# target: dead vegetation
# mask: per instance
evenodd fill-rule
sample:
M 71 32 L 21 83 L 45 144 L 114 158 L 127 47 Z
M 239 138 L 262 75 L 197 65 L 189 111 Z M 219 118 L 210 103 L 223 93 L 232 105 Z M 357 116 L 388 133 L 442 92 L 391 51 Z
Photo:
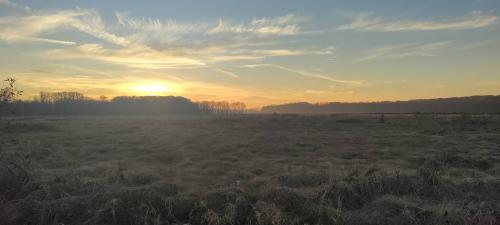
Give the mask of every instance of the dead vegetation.
M 223 120 L 206 118 L 198 120 L 136 118 L 131 121 L 102 121 L 95 118 L 75 118 L 68 124 L 49 124 L 53 127 L 35 132 L 1 133 L 1 139 L 17 139 L 19 141 L 2 143 L 0 166 L 0 224 L 252 224 L 378 224 L 478 224 L 500 224 L 499 139 L 499 125 L 493 117 L 487 125 L 469 122 L 466 129 L 454 129 L 455 118 L 434 118 L 439 123 L 444 123 L 447 131 L 440 134 L 423 132 L 414 126 L 412 117 L 386 117 L 384 124 L 377 123 L 377 117 L 360 118 L 356 123 L 337 123 L 342 119 L 328 116 L 311 118 L 293 117 L 276 118 L 263 116 Z M 45 157 L 33 158 L 35 145 L 40 150 L 44 146 L 51 147 Z M 392 154 L 403 152 L 396 158 L 383 158 L 385 152 Z M 111 140 L 120 141 L 117 145 L 107 146 Z M 79 143 L 64 143 L 65 138 Z M 348 153 L 354 153 L 348 160 L 344 156 Z M 421 140 L 418 145 L 410 145 L 416 140 Z M 92 148 L 85 148 L 85 144 L 92 144 Z M 68 132 L 50 132 L 54 129 Z M 29 139 L 40 140 L 34 144 Z M 36 124 L 42 121 L 35 120 L 30 122 Z M 130 132 L 115 132 L 124 129 Z M 107 133 L 110 137 L 99 136 Z

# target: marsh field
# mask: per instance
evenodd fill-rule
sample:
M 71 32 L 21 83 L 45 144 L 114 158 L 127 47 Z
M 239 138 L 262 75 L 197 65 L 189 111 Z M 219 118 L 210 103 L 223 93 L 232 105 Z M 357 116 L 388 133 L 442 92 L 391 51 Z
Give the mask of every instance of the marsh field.
M 247 115 L 192 117 L 4 117 L 1 122 L 0 141 L 0 224 L 273 224 L 485 224 L 500 224 L 500 115 L 466 115 L 386 114 L 382 124 L 378 114 L 341 114 L 334 115 Z

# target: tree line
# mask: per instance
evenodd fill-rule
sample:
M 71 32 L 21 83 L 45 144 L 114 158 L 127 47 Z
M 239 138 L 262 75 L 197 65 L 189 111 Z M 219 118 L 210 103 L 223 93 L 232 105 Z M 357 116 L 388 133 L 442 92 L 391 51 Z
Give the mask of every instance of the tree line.
M 102 96 L 97 100 L 87 97 L 81 93 L 75 92 L 41 92 L 37 100 L 25 101 L 20 100 L 5 102 L 0 110 L 0 115 L 8 115 L 12 114 L 21 115 L 114 115 L 118 114 L 127 115 L 219 115 L 242 114 L 246 112 L 246 108 L 245 104 L 240 102 L 212 101 L 194 102 L 187 98 L 176 96 L 121 96 L 115 97 L 110 100 L 106 97 Z
M 428 99 L 401 101 L 368 102 L 352 103 L 331 102 L 327 103 L 310 103 L 304 102 L 266 106 L 262 108 L 261 112 L 268 113 L 300 113 L 304 114 L 333 113 L 412 113 L 416 112 L 431 113 L 500 113 L 500 96 L 472 96 L 468 97 L 463 97 Z

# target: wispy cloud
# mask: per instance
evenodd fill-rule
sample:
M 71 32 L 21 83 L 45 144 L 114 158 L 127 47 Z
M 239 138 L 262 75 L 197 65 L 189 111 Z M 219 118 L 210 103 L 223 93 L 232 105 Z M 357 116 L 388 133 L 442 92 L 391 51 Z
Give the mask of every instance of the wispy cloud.
M 18 17 L 14 16 L 6 17 L 0 17 L 0 40 L 12 42 L 35 41 L 62 44 L 74 44 L 74 42 L 48 39 L 39 37 L 39 35 L 52 30 L 69 26 L 73 22 L 75 17 L 83 14 L 75 11 L 62 11 L 57 13 L 32 15 L 24 17 Z
M 199 23 L 179 22 L 175 20 L 167 20 L 163 21 L 158 19 L 144 18 L 140 18 L 130 17 L 128 13 L 124 12 L 116 12 L 115 15 L 120 25 L 126 27 L 130 29 L 142 30 L 163 31 L 168 31 L 176 33 L 189 33 L 194 32 L 208 28 L 208 24 L 204 23 Z
M 67 47 L 42 51 L 41 56 L 50 59 L 63 59 L 72 58 L 96 60 L 123 66 L 150 69 L 160 69 L 189 66 L 204 66 L 208 63 L 216 63 L 239 60 L 258 60 L 271 57 L 284 57 L 304 55 L 333 55 L 333 48 L 301 50 L 274 47 L 274 43 L 269 45 L 271 39 L 278 36 L 299 34 L 300 30 L 299 23 L 308 19 L 291 14 L 279 17 L 257 18 L 247 23 L 233 23 L 229 26 L 208 22 L 179 22 L 175 20 L 163 20 L 131 17 L 126 13 L 115 13 L 116 21 L 109 21 L 105 22 L 97 10 L 77 8 L 73 10 L 42 12 L 32 12 L 27 15 L 0 17 L 0 41 L 9 42 L 42 42 L 63 45 Z M 61 31 L 75 31 L 87 33 L 100 41 L 86 42 L 82 39 L 56 40 L 46 36 Z M 233 35 L 218 35 L 224 33 Z M 264 36 L 268 38 L 259 39 Z
M 293 14 L 289 14 L 281 17 L 267 18 L 260 18 L 252 20 L 250 23 L 245 24 L 241 23 L 237 23 L 227 22 L 221 19 L 219 21 L 218 25 L 206 31 L 206 34 L 220 34 L 224 33 L 245 34 L 254 34 L 263 36 L 274 35 L 282 36 L 283 35 L 296 35 L 301 33 L 301 27 L 298 23 L 308 19 L 304 17 L 300 17 Z
M 362 85 L 364 81 L 354 80 L 347 80 L 337 79 L 333 77 L 326 75 L 318 73 L 312 73 L 308 71 L 293 69 L 279 65 L 273 64 L 248 64 L 250 65 L 245 65 L 242 67 L 248 68 L 269 67 L 270 67 L 286 71 L 292 73 L 297 74 L 301 76 L 310 78 L 319 79 L 335 83 L 347 84 L 352 85 Z
M 163 20 L 147 18 L 138 18 L 129 16 L 129 14 L 124 12 L 117 12 L 115 15 L 119 25 L 117 30 L 137 42 L 157 44 L 157 45 L 164 44 L 171 42 L 178 41 L 188 35 L 202 35 L 211 26 L 207 23 L 203 22 L 182 22 L 175 20 Z
M 439 42 L 428 44 L 411 44 L 391 45 L 370 49 L 364 52 L 363 56 L 353 61 L 360 62 L 379 59 L 396 59 L 417 56 L 428 57 L 433 56 L 437 56 L 439 52 L 449 46 L 453 42 L 449 41 Z
M 173 20 L 163 20 L 148 18 L 139 18 L 130 16 L 130 14 L 122 12 L 115 13 L 118 25 L 114 30 L 122 36 L 134 42 L 143 44 L 158 50 L 163 50 L 169 48 L 188 48 L 187 51 L 193 48 L 197 51 L 201 48 L 212 48 L 212 46 L 222 46 L 225 48 L 233 48 L 237 49 L 269 43 L 270 39 L 282 36 L 289 36 L 301 33 L 301 23 L 308 18 L 298 16 L 291 14 L 284 16 L 258 18 L 254 19 L 249 22 L 240 22 L 220 19 L 219 21 L 190 22 Z
M 334 53 L 327 49 L 313 50 L 304 50 L 282 49 L 240 49 L 226 48 L 217 53 L 214 51 L 206 52 L 206 59 L 211 62 L 239 61 L 240 60 L 260 60 L 272 57 L 287 57 L 291 56 L 312 55 L 323 55 L 332 54 Z M 199 54 L 204 54 L 203 52 L 199 52 Z
M 83 32 L 110 43 L 120 46 L 125 46 L 132 45 L 131 41 L 126 38 L 119 36 L 108 31 L 99 13 L 95 10 L 85 10 L 81 9 L 77 11 L 82 12 L 82 15 L 71 23 L 71 26 Z
M 240 77 L 236 74 L 230 71 L 224 70 L 220 68 L 214 68 L 214 71 L 218 73 L 220 73 L 234 78 L 238 78 Z
M 174 55 L 169 55 L 165 53 L 155 51 L 143 46 L 138 46 L 120 49 L 108 49 L 98 44 L 83 44 L 85 45 L 80 45 L 75 48 L 56 49 L 44 51 L 41 56 L 51 59 L 65 60 L 66 59 L 82 59 L 97 60 L 124 66 L 147 69 L 162 69 L 178 67 L 183 67 L 204 66 L 204 63 L 191 58 Z
M 126 39 L 107 32 L 100 16 L 95 10 L 81 9 L 77 9 L 75 10 L 67 10 L 55 12 L 49 12 L 39 13 L 27 16 L 16 16 L 0 17 L 0 39 L 9 42 L 19 42 L 32 41 L 43 42 L 67 45 L 72 45 L 77 43 L 73 41 L 48 39 L 42 37 L 43 34 L 56 31 L 64 30 L 75 29 L 116 45 L 124 46 L 130 44 Z
M 426 31 L 449 30 L 464 30 L 481 28 L 490 26 L 498 23 L 498 17 L 493 15 L 488 15 L 478 11 L 477 11 L 463 17 L 444 20 L 440 21 L 420 20 L 388 20 L 380 17 L 376 17 L 366 14 L 360 14 L 349 24 L 343 25 L 338 28 L 340 30 L 373 31 L 390 32 L 417 31 Z
M 474 42 L 468 43 L 463 43 L 459 46 L 453 49 L 456 49 L 454 50 L 465 51 L 472 50 L 478 48 L 483 48 L 483 47 L 491 45 L 495 43 L 499 43 L 500 41 L 500 40 L 494 39 L 489 39 L 487 40 Z

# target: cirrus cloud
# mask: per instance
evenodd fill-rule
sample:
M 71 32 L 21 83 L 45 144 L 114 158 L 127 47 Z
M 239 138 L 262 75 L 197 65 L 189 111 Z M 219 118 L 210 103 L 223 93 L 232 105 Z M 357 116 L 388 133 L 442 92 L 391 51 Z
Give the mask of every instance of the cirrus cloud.
M 498 23 L 498 16 L 487 15 L 479 11 L 475 11 L 470 14 L 463 17 L 440 21 L 420 20 L 389 20 L 379 17 L 374 17 L 367 14 L 360 14 L 356 16 L 354 20 L 349 24 L 342 25 L 337 29 L 342 30 L 369 31 L 392 32 L 417 31 L 426 31 L 449 30 L 466 30 L 487 27 Z
M 190 66 L 203 66 L 209 63 L 216 63 L 239 60 L 258 60 L 271 57 L 284 57 L 304 55 L 322 55 L 333 54 L 333 48 L 311 50 L 280 48 L 269 46 L 270 40 L 276 35 L 290 35 L 298 33 L 300 29 L 298 23 L 306 19 L 290 14 L 285 16 L 256 18 L 247 23 L 241 23 L 238 29 L 220 30 L 220 24 L 205 22 L 178 22 L 174 20 L 164 20 L 132 17 L 125 13 L 115 13 L 116 21 L 105 21 L 97 10 L 77 8 L 73 10 L 31 12 L 27 15 L 19 15 L 0 17 L 0 41 L 9 42 L 42 42 L 63 45 L 68 47 L 40 51 L 39 56 L 57 60 L 72 59 L 96 60 L 121 66 L 155 69 L 160 69 Z M 97 39 L 91 42 L 82 39 L 58 40 L 46 37 L 53 33 L 75 30 L 89 35 Z M 242 33 L 242 36 L 228 35 L 217 35 L 221 32 L 229 32 Z M 271 35 L 263 41 L 259 37 Z
M 443 42 L 438 42 L 427 44 L 417 44 L 413 43 L 411 44 L 389 45 L 381 47 L 369 49 L 363 53 L 363 56 L 353 61 L 360 62 L 373 60 L 380 59 L 397 59 L 411 57 L 415 56 L 428 57 L 437 56 L 439 52 L 449 46 L 453 42 L 449 41 L 445 41 Z
M 173 54 L 171 55 L 161 52 L 155 51 L 143 46 L 137 46 L 121 49 L 108 49 L 98 44 L 83 44 L 85 45 L 80 45 L 75 48 L 63 49 L 55 49 L 44 51 L 42 55 L 50 59 L 62 60 L 71 59 L 83 59 L 96 60 L 129 67 L 148 69 L 162 69 L 178 67 L 185 67 L 204 66 L 204 63 L 194 59 Z
M 262 18 L 254 19 L 248 24 L 226 22 L 220 19 L 218 25 L 206 31 L 206 33 L 211 35 L 216 34 L 230 33 L 239 34 L 253 34 L 261 36 L 276 35 L 274 36 L 292 35 L 296 35 L 301 33 L 301 26 L 297 23 L 307 20 L 307 18 L 297 16 L 293 14 L 289 14 L 285 16 L 269 18 L 267 17 Z

